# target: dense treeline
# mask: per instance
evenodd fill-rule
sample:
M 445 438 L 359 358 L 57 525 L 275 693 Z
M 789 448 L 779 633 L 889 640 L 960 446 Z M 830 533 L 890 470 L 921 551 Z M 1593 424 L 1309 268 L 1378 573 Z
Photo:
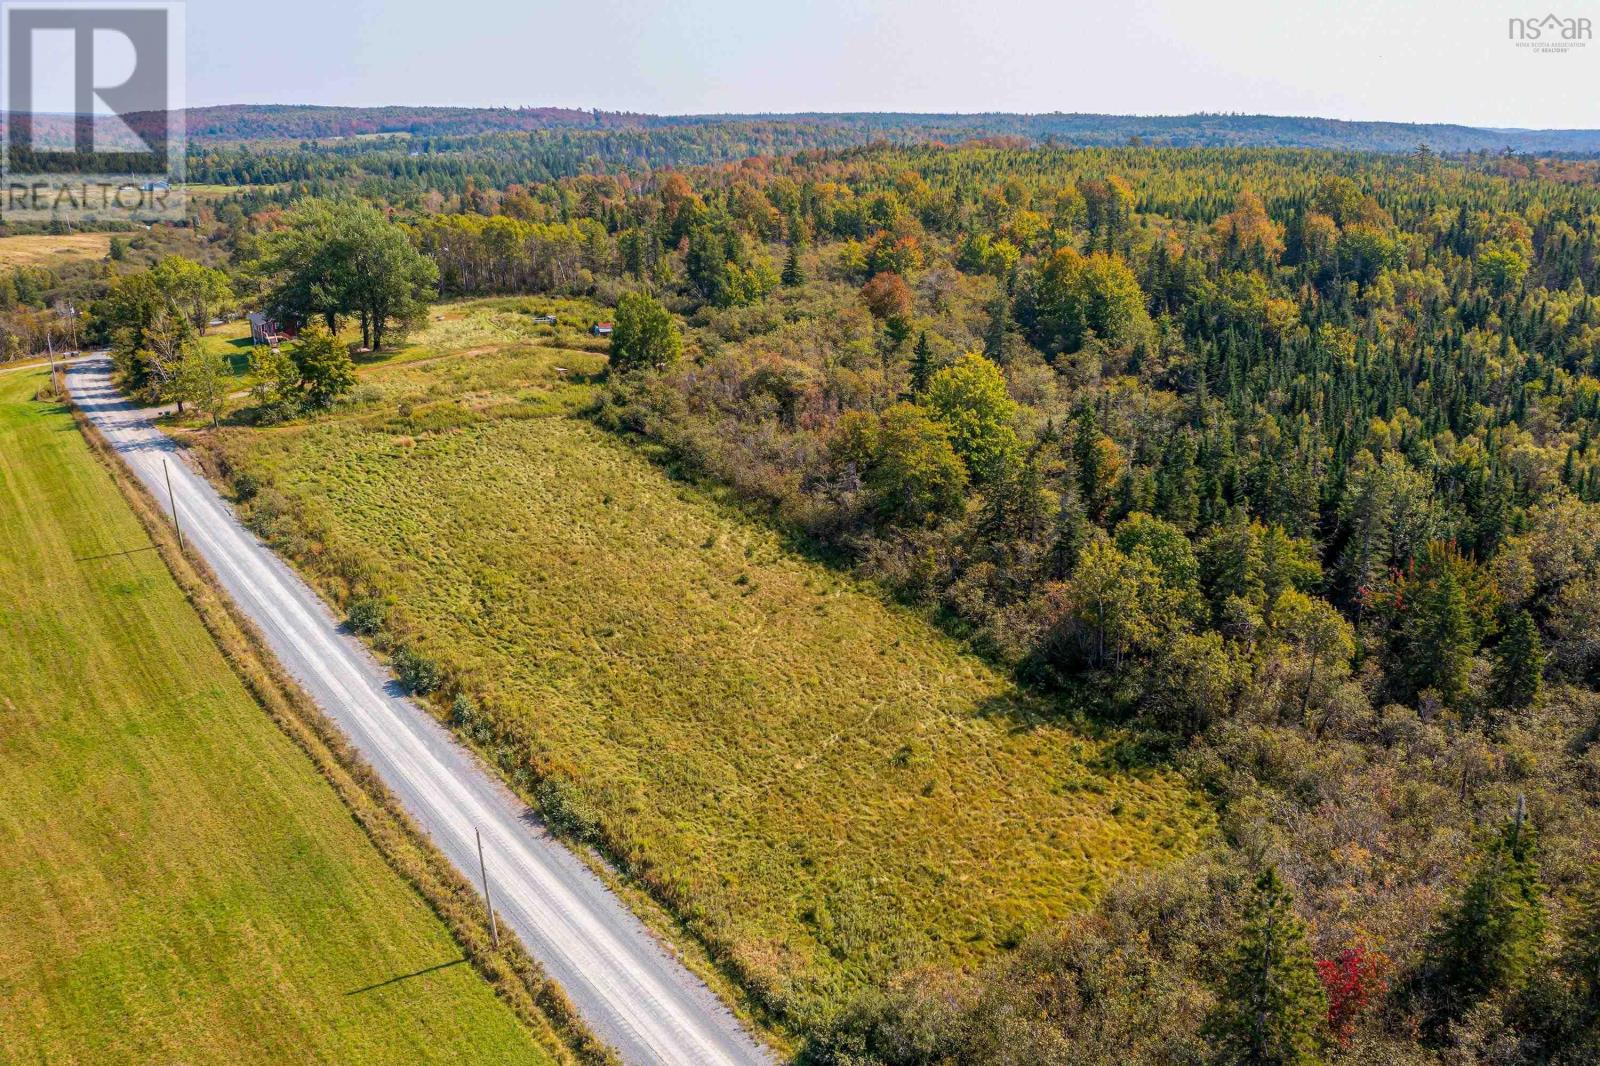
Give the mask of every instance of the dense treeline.
M 1223 803 L 1234 853 L 1110 899 L 1100 915 L 953 989 L 914 982 L 845 1018 L 813 1045 L 819 1059 L 909 1062 L 982 1060 L 1025 1045 L 1038 1061 L 1309 1061 L 1334 1052 L 1387 1061 L 1591 1061 L 1595 1051 L 1589 898 L 1597 888 L 1596 684 L 1600 679 L 1597 429 L 1600 394 L 1600 199 L 1583 164 L 1293 152 L 880 148 L 637 178 L 579 177 L 533 187 L 477 188 L 413 230 L 451 292 L 645 290 L 687 319 L 686 341 L 618 367 L 602 420 L 667 442 L 684 465 L 725 480 L 903 596 L 930 604 L 977 645 L 1043 685 L 1141 731 L 1148 754 L 1182 761 Z M 1267 928 L 1297 930 L 1263 971 L 1257 951 Z M 1179 890 L 1197 876 L 1239 910 Z M 1242 1007 L 1272 988 L 1270 1018 Z
M 1364 148 L 1409 154 L 1422 144 L 1431 152 L 1467 153 L 1482 165 L 1493 159 L 1513 168 L 1530 164 L 1511 147 L 1514 135 L 1447 127 L 1415 127 L 1375 124 L 1328 124 L 1328 120 L 1260 119 L 1261 130 L 1230 116 L 1201 117 L 1200 134 L 1146 129 L 1141 120 L 1102 116 L 1064 116 L 1084 123 L 1051 123 L 1048 116 L 970 116 L 816 115 L 624 120 L 613 115 L 589 124 L 578 119 L 503 128 L 423 122 L 414 127 L 374 121 L 384 131 L 326 141 L 254 143 L 252 139 L 203 141 L 191 147 L 188 170 L 191 181 L 243 186 L 307 182 L 320 194 L 341 186 L 412 203 L 426 193 L 461 196 L 470 182 L 489 188 L 545 182 L 587 174 L 691 167 L 802 152 L 842 151 L 878 143 L 909 145 L 984 139 L 1017 147 L 1064 142 L 1112 147 L 1139 140 L 1226 149 L 1247 145 L 1269 148 L 1297 145 L 1331 150 Z M 1566 144 L 1553 134 L 1525 145 L 1523 150 L 1593 153 L 1600 141 L 1586 134 Z M 1581 173 L 1592 173 L 1583 163 L 1567 163 Z M 525 112 L 506 111 L 485 114 L 515 116 Z M 1380 136 L 1365 127 L 1384 127 Z
M 929 139 L 916 130 L 867 135 L 854 129 L 783 122 L 730 122 L 651 129 L 592 130 L 561 128 L 546 130 L 468 134 L 442 131 L 413 136 L 378 136 L 330 144 L 302 143 L 296 145 L 237 143 L 208 145 L 191 149 L 187 170 L 192 181 L 244 186 L 291 182 L 320 184 L 325 188 L 360 186 L 409 200 L 429 192 L 460 195 L 471 183 L 496 189 L 512 183 L 544 182 L 590 173 L 620 173 L 630 170 L 704 165 L 811 149 L 854 147 L 873 140 L 918 141 Z

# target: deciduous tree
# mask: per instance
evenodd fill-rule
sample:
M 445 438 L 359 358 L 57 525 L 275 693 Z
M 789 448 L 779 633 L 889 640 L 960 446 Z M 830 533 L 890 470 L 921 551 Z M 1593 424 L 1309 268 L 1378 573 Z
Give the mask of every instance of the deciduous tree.
M 1004 377 L 997 366 L 981 355 L 969 353 L 950 366 L 934 374 L 928 385 L 926 403 L 933 416 L 948 429 L 953 447 L 966 463 L 975 480 L 986 481 L 996 476 L 1019 456 L 1020 444 L 1011 423 L 1016 413 L 1016 404 L 1009 396 Z
M 314 408 L 327 408 L 351 389 L 355 382 L 354 367 L 347 348 L 333 336 L 318 328 L 310 328 L 301 333 L 290 353 L 298 370 L 307 406 Z
M 647 293 L 626 293 L 618 300 L 611 342 L 610 364 L 614 370 L 620 373 L 674 364 L 681 355 L 682 339 L 677 325 L 669 311 Z

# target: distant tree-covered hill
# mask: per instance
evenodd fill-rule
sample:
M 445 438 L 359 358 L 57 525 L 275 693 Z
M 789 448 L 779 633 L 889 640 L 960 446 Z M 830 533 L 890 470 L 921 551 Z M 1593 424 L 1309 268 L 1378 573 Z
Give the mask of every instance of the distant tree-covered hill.
M 290 105 L 231 105 L 193 109 L 186 113 L 188 137 L 204 141 L 255 140 L 308 140 L 386 134 L 436 135 L 580 128 L 638 128 L 654 120 L 652 116 L 548 107 L 508 108 L 399 107 L 356 108 Z
M 1345 121 L 1321 118 L 1231 114 L 1145 116 L 1063 113 L 1031 114 L 997 113 L 961 114 L 859 113 L 742 114 L 667 116 L 547 107 L 499 108 L 400 107 L 354 108 L 287 105 L 232 105 L 194 109 L 187 113 L 188 136 L 194 141 L 313 140 L 377 135 L 454 136 L 496 132 L 598 129 L 653 129 L 756 124 L 814 131 L 818 144 L 836 145 L 841 140 L 959 140 L 995 136 L 1014 136 L 1066 144 L 1113 145 L 1136 139 L 1149 144 L 1188 147 L 1306 147 L 1405 153 L 1424 143 L 1437 152 L 1513 151 L 1544 154 L 1586 154 L 1600 152 L 1600 130 L 1507 130 L 1444 124 Z

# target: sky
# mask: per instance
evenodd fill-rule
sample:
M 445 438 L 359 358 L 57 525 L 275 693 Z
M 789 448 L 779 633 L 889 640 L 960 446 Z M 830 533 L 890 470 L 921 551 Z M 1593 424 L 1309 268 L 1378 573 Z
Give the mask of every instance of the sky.
M 1537 0 L 1549 8 L 1483 0 L 1131 0 L 644 0 L 278 0 L 266 5 L 223 0 L 188 0 L 187 104 L 296 103 L 351 105 L 567 106 L 664 114 L 823 111 L 1194 113 L 1239 112 L 1534 128 L 1600 128 L 1600 38 L 1560 55 L 1519 48 L 1507 36 L 1510 16 L 1587 17 L 1600 29 L 1600 0 Z

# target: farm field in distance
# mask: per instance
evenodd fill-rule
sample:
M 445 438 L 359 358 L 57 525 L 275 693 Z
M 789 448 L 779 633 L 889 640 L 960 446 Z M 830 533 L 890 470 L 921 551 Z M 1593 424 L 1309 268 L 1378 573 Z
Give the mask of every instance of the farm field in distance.
M 58 235 L 51 234 L 21 235 L 0 237 L 0 269 L 12 269 L 22 267 L 47 267 L 89 259 L 99 260 L 105 258 L 109 252 L 112 233 L 71 233 Z
M 20 372 L 0 379 L 0 650 L 0 916 L 0 1062 L 557 1062 L 567 1056 L 525 1027 L 466 962 L 442 922 L 387 864 L 313 765 L 244 690 L 157 553 L 139 549 L 149 540 L 63 407 L 32 400 L 46 375 Z
M 432 355 L 361 368 L 354 406 L 314 421 L 275 429 L 228 428 L 215 444 L 235 475 L 248 473 L 258 489 L 244 509 L 258 529 L 298 560 L 336 601 L 375 588 L 388 597 L 388 631 L 451 670 L 479 706 L 466 729 L 492 757 L 503 743 L 521 744 L 512 779 L 538 796 L 540 779 L 559 781 L 561 810 L 580 832 L 592 827 L 765 1003 L 794 1022 L 816 1021 L 865 986 L 916 965 L 972 962 L 1090 904 L 1117 873 L 1188 852 L 1211 831 L 1211 809 L 1172 773 L 1120 765 L 1115 736 L 1094 736 L 1041 706 L 933 626 L 843 575 L 788 551 L 773 533 L 701 490 L 673 480 L 642 452 L 576 416 L 605 360 L 573 335 L 545 338 L 518 324 L 552 302 L 527 299 L 446 305 L 417 342 Z

